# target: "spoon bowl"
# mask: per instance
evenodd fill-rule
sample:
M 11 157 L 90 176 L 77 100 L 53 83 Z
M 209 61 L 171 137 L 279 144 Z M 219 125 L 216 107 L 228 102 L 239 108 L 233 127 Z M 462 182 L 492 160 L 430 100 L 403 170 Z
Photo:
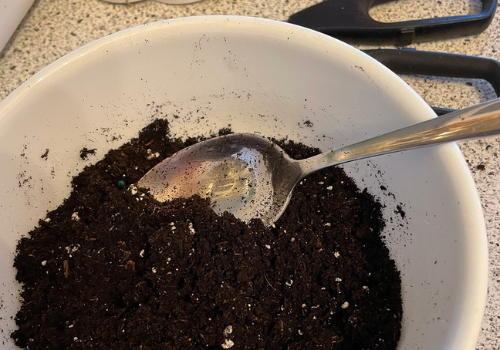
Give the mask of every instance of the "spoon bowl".
M 290 158 L 281 148 L 267 139 L 253 134 L 230 134 L 201 142 L 184 149 L 160 163 L 152 169 L 138 182 L 138 186 L 147 188 L 156 199 L 163 202 L 177 198 L 185 198 L 195 195 L 211 199 L 213 209 L 220 214 L 227 211 L 246 222 L 254 218 L 261 219 L 264 223 L 269 224 L 279 217 L 286 207 L 296 182 L 303 176 L 299 162 Z

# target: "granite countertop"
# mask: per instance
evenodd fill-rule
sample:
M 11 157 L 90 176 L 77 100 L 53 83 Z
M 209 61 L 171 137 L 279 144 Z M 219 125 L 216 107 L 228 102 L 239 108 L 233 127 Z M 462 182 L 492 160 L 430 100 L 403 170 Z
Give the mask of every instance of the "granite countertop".
M 168 5 L 150 1 L 139 2 L 131 4 L 112 4 L 96 0 L 36 0 L 17 30 L 0 55 L 0 101 L 35 73 L 60 57 L 83 45 L 117 31 L 153 21 L 185 16 L 223 14 L 254 16 L 286 21 L 293 13 L 322 1 L 320 0 L 205 0 L 194 4 L 184 5 Z M 490 279 L 487 305 L 477 348 L 481 350 L 500 349 L 500 161 L 498 155 L 500 151 L 500 138 L 489 137 L 481 140 L 462 142 L 459 145 L 468 163 L 478 188 L 485 216 L 488 235 L 490 259 Z M 478 80 L 442 79 L 430 79 L 403 77 L 430 105 L 452 108 L 463 108 L 495 97 L 495 93 L 489 84 Z M 479 12 L 481 2 L 476 0 L 418 0 L 393 3 L 372 10 L 371 15 L 378 20 L 403 20 L 452 15 L 460 15 Z M 439 51 L 487 57 L 500 61 L 500 14 L 498 10 L 492 23 L 484 33 L 476 36 L 410 46 L 421 50 Z

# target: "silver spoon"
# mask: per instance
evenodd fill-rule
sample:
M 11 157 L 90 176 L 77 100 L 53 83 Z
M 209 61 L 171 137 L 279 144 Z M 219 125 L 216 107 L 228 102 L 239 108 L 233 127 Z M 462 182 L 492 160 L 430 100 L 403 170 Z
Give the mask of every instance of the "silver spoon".
M 284 211 L 290 199 L 292 191 L 297 182 L 307 175 L 322 168 L 369 157 L 465 139 L 487 136 L 500 133 L 500 98 L 475 106 L 454 112 L 332 151 L 327 152 L 302 160 L 293 160 L 279 147 L 267 139 L 254 134 L 233 134 L 207 140 L 186 148 L 164 160 L 149 171 L 138 183 L 138 187 L 147 188 L 156 199 L 162 202 L 176 198 L 187 198 L 196 194 L 204 198 L 210 198 L 215 211 L 219 213 L 227 211 L 246 222 L 259 217 L 267 226 L 276 221 Z

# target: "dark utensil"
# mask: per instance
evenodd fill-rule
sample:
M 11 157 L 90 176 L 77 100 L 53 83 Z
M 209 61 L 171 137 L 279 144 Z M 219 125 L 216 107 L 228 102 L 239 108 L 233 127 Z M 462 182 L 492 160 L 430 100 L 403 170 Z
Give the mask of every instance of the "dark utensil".
M 421 51 L 406 49 L 399 50 L 383 49 L 377 50 L 365 50 L 365 52 L 386 66 L 397 74 L 408 74 L 455 78 L 481 79 L 490 83 L 494 90 L 497 96 L 500 96 L 500 63 L 492 59 L 473 56 L 437 52 Z M 439 115 L 454 111 L 451 109 L 433 107 L 434 111 Z
M 369 11 L 372 7 L 394 0 L 328 0 L 294 14 L 289 18 L 289 22 L 295 24 L 313 29 L 350 43 L 391 44 L 403 46 L 413 43 L 446 39 L 478 34 L 485 30 L 492 21 L 497 5 L 497 0 L 482 0 L 482 11 L 478 14 L 435 18 L 389 23 L 378 22 L 369 15 Z

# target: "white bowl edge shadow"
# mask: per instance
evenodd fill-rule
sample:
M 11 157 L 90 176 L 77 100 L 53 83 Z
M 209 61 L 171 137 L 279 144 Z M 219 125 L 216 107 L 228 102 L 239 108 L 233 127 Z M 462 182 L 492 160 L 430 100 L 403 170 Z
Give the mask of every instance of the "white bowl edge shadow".
M 20 166 L 13 157 L 18 157 L 27 141 L 20 140 L 14 136 L 24 135 L 32 139 L 27 154 L 32 150 L 29 169 L 49 183 L 47 191 L 51 191 L 50 186 L 49 165 L 39 159 L 40 151 L 49 141 L 35 131 L 32 125 L 42 115 L 19 115 L 25 108 L 20 105 L 27 98 L 44 99 L 41 90 L 49 87 L 54 91 L 59 88 L 64 93 L 68 87 L 71 93 L 80 89 L 67 81 L 73 74 L 72 69 L 78 70 L 87 67 L 93 67 L 109 55 L 114 59 L 119 59 L 114 50 L 130 54 L 130 50 L 149 52 L 147 41 L 162 43 L 169 38 L 160 38 L 160 34 L 166 32 L 173 36 L 186 35 L 190 38 L 199 37 L 200 41 L 191 48 L 186 48 L 186 52 L 193 52 L 192 62 L 197 63 L 198 67 L 190 66 L 195 72 L 210 59 L 202 50 L 200 43 L 206 43 L 205 47 L 221 48 L 225 44 L 219 39 L 229 27 L 232 32 L 227 34 L 228 38 L 233 39 L 239 36 L 245 41 L 257 37 L 271 47 L 273 39 L 280 43 L 286 40 L 282 50 L 294 50 L 295 46 L 309 49 L 313 60 L 317 60 L 318 64 L 329 63 L 331 53 L 327 50 L 334 51 L 338 57 L 353 60 L 353 65 L 360 65 L 363 70 L 355 70 L 356 79 L 369 81 L 380 90 L 380 94 L 392 93 L 390 102 L 406 113 L 406 122 L 416 122 L 433 116 L 430 109 L 420 97 L 395 75 L 379 63 L 349 46 L 331 38 L 307 29 L 297 27 L 289 24 L 254 18 L 223 16 L 211 16 L 180 19 L 165 21 L 134 28 L 114 34 L 87 45 L 63 57 L 36 74 L 0 103 L 0 144 L 5 153 L 0 152 L 0 157 L 9 164 Z M 456 145 L 445 145 L 411 153 L 420 162 L 432 161 L 441 167 L 435 173 L 445 177 L 443 186 L 448 186 L 459 203 L 448 203 L 453 214 L 461 213 L 455 227 L 477 233 L 460 237 L 459 253 L 463 256 L 464 265 L 459 270 L 462 276 L 453 276 L 461 279 L 460 289 L 453 301 L 459 306 L 446 314 L 454 320 L 443 319 L 439 316 L 429 315 L 427 325 L 419 323 L 420 332 L 430 331 L 434 328 L 447 330 L 446 336 L 437 342 L 443 345 L 438 349 L 473 349 L 479 332 L 485 304 L 487 275 L 487 255 L 485 226 L 479 199 L 472 177 L 460 152 Z M 13 202 L 0 202 L 0 222 L 12 220 L 15 210 L 9 206 L 13 203 L 29 208 L 26 212 L 31 216 L 27 222 L 10 226 L 11 232 L 2 233 L 2 263 L 7 264 L 12 263 L 14 244 L 20 234 L 27 233 L 48 208 L 46 202 L 36 209 L 26 203 L 35 199 L 40 190 L 20 187 L 12 195 Z M 11 306 L 3 309 L 0 322 L 2 329 L 12 329 L 12 311 L 17 307 L 16 298 L 16 288 L 5 286 L 13 279 L 14 269 L 6 269 L 1 273 L 2 285 L 0 295 L 3 303 Z M 117 121 L 113 120 L 110 125 L 114 125 L 118 133 L 124 135 L 123 141 L 135 134 L 148 119 L 145 103 L 151 95 L 129 103 L 137 106 L 119 106 L 117 110 L 105 113 L 123 113 L 128 119 L 131 110 L 145 110 L 134 120 L 130 120 L 133 131 L 116 126 Z M 396 154 L 380 159 L 347 165 L 346 170 L 360 183 L 372 181 L 359 174 L 360 169 L 368 163 L 389 172 L 405 159 L 406 155 Z M 58 120 L 62 125 L 58 134 L 64 136 L 64 131 L 88 128 L 87 111 L 76 111 L 82 115 L 73 120 L 77 126 L 62 119 Z M 405 313 L 403 334 L 400 349 L 417 349 L 420 345 L 414 343 L 416 338 L 408 340 L 407 334 L 417 321 L 408 318 Z M 173 98 L 175 102 L 164 105 L 167 116 L 176 111 L 187 113 L 196 103 Z M 289 103 L 283 95 L 269 96 L 259 95 L 253 91 L 255 95 L 241 107 L 248 113 L 252 111 L 248 104 L 257 103 L 256 108 L 268 108 L 263 104 L 269 99 L 282 97 Z M 1 178 L 8 178 L 12 181 L 0 184 L 1 192 L 12 192 L 10 186 L 13 180 L 18 181 L 19 167 L 14 170 L 0 169 Z M 388 233 L 388 245 L 400 249 L 407 245 L 417 245 L 417 239 L 403 240 L 396 235 Z M 318 103 L 320 97 L 304 110 L 313 110 L 318 119 L 319 129 L 329 120 L 321 114 L 332 113 L 324 104 L 324 111 L 315 109 L 314 102 Z M 68 145 L 67 150 L 55 150 L 51 147 L 51 153 L 71 160 L 75 153 L 82 144 Z M 405 279 L 404 269 L 411 269 L 408 264 L 415 261 L 391 251 L 399 267 L 403 269 L 403 282 Z M 88 142 L 100 145 L 99 149 L 119 147 L 119 144 L 105 145 L 107 135 L 91 134 L 97 141 Z M 409 288 L 405 287 L 403 293 L 405 308 L 414 301 L 413 287 Z M 221 121 L 207 118 L 206 124 L 194 126 L 206 130 L 211 127 L 221 126 Z M 419 225 L 416 221 L 425 220 L 427 225 L 432 225 L 432 218 L 419 218 L 411 217 L 412 211 L 408 208 L 407 213 L 410 217 L 410 225 Z M 300 130 L 304 142 L 316 142 L 311 139 L 315 130 Z M 179 135 L 189 133 L 191 125 L 172 125 Z M 267 124 L 259 129 L 256 125 L 259 121 L 251 118 L 252 131 L 266 133 L 268 128 Z M 76 175 L 86 163 L 78 161 L 71 165 L 71 174 Z M 244 127 L 241 117 L 233 116 L 227 120 L 233 121 L 235 130 Z M 197 103 L 205 108 L 205 113 L 215 113 L 210 111 L 218 107 L 207 107 L 207 101 L 199 97 Z M 51 199 L 60 199 L 70 190 L 66 188 L 52 195 Z M 242 79 L 241 69 L 237 72 L 223 72 L 237 79 Z M 280 108 L 290 113 L 286 106 L 280 106 L 267 111 L 270 116 Z M 438 295 L 435 300 L 446 304 L 447 295 Z M 242 101 L 225 102 L 224 107 L 231 108 Z M 244 61 L 245 57 L 236 57 L 232 64 L 235 70 L 239 60 Z M 75 104 L 90 103 L 83 100 L 93 97 L 86 95 Z M 380 127 L 387 129 L 400 121 L 392 120 L 390 124 Z M 247 52 L 237 44 L 233 52 Z M 60 161 L 50 164 L 60 168 L 64 168 Z M 354 136 L 342 135 L 342 143 Z M 65 174 L 57 178 L 58 182 L 66 176 L 65 183 L 70 182 Z M 227 66 L 231 67 L 231 56 L 227 55 Z M 293 64 L 300 64 L 301 57 L 294 60 Z M 186 103 L 187 107 L 179 106 L 177 101 Z M 290 95 L 299 94 L 304 92 L 291 91 Z M 394 101 L 398 96 L 406 101 Z M 301 115 L 295 115 L 291 117 L 300 120 Z M 128 67 L 129 62 L 118 61 Z M 400 196 L 404 196 L 404 189 L 400 189 Z M 424 282 L 428 276 L 419 276 Z M 416 176 L 417 166 L 411 176 Z M 50 128 L 46 127 L 43 131 L 49 132 Z M 374 186 L 370 186 L 370 190 L 377 190 Z M 149 94 L 159 96 L 155 91 Z M 471 259 L 478 259 L 473 265 Z M 85 86 L 82 91 L 89 93 Z M 8 334 L 3 335 L 8 342 Z M 381 192 L 374 194 L 383 197 Z M 426 191 L 421 197 L 430 194 Z M 229 95 L 225 97 L 225 101 L 230 99 Z M 273 51 L 278 57 L 280 52 Z M 89 84 L 86 80 L 81 85 Z M 101 158 L 105 153 L 98 153 Z M 116 98 L 114 102 L 123 100 Z M 131 92 L 126 90 L 123 95 Z M 301 52 L 295 52 L 299 57 Z M 11 149 L 6 153 L 6 147 Z M 114 118 L 111 114 L 107 118 Z M 321 56 L 322 51 L 326 57 Z M 44 105 L 47 110 L 51 108 Z M 56 204 L 52 203 L 50 209 Z M 68 104 L 75 102 L 70 100 Z

